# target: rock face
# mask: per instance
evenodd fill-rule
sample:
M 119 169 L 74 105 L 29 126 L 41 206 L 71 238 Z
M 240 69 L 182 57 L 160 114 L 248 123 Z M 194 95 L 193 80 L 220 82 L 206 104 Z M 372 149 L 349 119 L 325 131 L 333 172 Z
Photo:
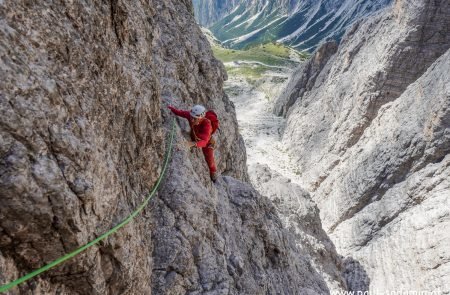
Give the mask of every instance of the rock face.
M 309 194 L 299 186 L 293 183 L 288 179 L 271 170 L 267 165 L 253 164 L 249 169 L 251 180 L 257 190 L 270 199 L 276 208 L 279 214 L 284 226 L 294 233 L 295 242 L 312 261 L 314 268 L 322 275 L 330 290 L 335 292 L 347 290 L 346 283 L 343 278 L 345 263 L 337 253 L 333 244 L 323 229 L 321 223 L 317 206 L 311 199 Z
M 92 240 L 121 221 L 140 204 L 160 174 L 171 116 L 165 107 L 169 103 L 184 109 L 195 103 L 201 103 L 217 111 L 222 124 L 217 139 L 219 147 L 216 151 L 219 171 L 226 175 L 215 186 L 211 182 L 200 150 L 190 154 L 182 148 L 188 126 L 186 121 L 178 120 L 173 158 L 161 189 L 144 213 L 117 233 L 79 256 L 12 290 L 11 294 L 328 294 L 327 284 L 310 262 L 309 254 L 296 243 L 295 236 L 285 229 L 273 206 L 244 181 L 248 179 L 243 142 L 238 132 L 234 107 L 223 92 L 224 68 L 213 56 L 207 41 L 194 21 L 191 2 L 186 0 L 115 1 L 59 2 L 0 1 L 0 88 L 0 285 L 13 280 Z
M 156 202 L 153 212 L 154 231 L 151 238 L 154 244 L 153 257 L 153 294 L 329 294 L 326 283 L 310 262 L 309 255 L 299 246 L 291 233 L 284 229 L 276 210 L 266 197 L 262 197 L 250 186 L 230 177 L 223 177 L 216 186 L 206 185 L 200 176 L 195 174 L 195 168 L 189 171 L 194 174 L 189 180 L 179 172 L 176 165 L 172 168 L 167 183 Z M 173 162 L 186 165 L 187 154 L 176 154 Z
M 289 146 L 302 174 L 303 179 L 318 205 L 325 230 L 331 235 L 339 253 L 348 256 L 348 276 L 351 289 L 357 275 L 368 276 L 366 287 L 372 290 L 434 290 L 438 288 L 450 293 L 449 250 L 450 235 L 444 233 L 449 224 L 449 155 L 450 151 L 449 90 L 450 4 L 446 1 L 405 1 L 397 0 L 390 10 L 355 26 L 344 38 L 335 55 L 331 57 L 319 73 L 308 74 L 308 66 L 291 83 L 292 87 L 282 99 L 287 102 L 295 100 L 289 111 L 284 141 Z M 352 272 L 356 265 L 359 269 L 358 273 Z M 277 109 L 281 115 L 286 109 Z
M 274 115 L 287 117 L 286 116 L 291 106 L 295 103 L 298 98 L 303 96 L 306 92 L 311 90 L 319 77 L 323 79 L 325 75 L 323 75 L 322 70 L 329 60 L 336 52 L 338 47 L 337 43 L 332 41 L 324 44 L 320 47 L 308 61 L 300 65 L 290 77 L 287 85 L 277 100 L 274 106 Z M 322 81 L 317 83 L 324 82 Z
M 355 146 L 348 150 L 335 171 L 328 177 L 316 192 L 324 214 L 330 215 L 328 219 L 340 218 L 331 235 L 342 255 L 351 256 L 363 265 L 370 279 L 370 287 L 392 289 L 398 288 L 416 290 L 441 290 L 445 295 L 450 292 L 450 274 L 449 270 L 450 252 L 450 235 L 447 230 L 450 224 L 450 79 L 448 75 L 450 68 L 450 50 L 435 62 L 423 76 L 410 86 L 397 100 L 382 107 L 377 117 Z
M 241 0 L 223 0 L 219 1 L 215 0 L 193 0 L 194 11 L 197 20 L 200 25 L 207 27 L 215 22 L 231 11 Z

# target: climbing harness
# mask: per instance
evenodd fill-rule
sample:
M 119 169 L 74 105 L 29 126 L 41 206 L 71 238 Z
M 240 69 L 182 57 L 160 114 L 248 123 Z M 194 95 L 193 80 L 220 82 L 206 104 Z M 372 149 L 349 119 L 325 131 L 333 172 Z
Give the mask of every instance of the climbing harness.
M 103 240 L 123 227 L 136 217 L 146 206 L 150 200 L 156 192 L 165 174 L 166 170 L 171 154 L 173 143 L 175 127 L 175 119 L 173 119 L 172 124 L 170 136 L 169 146 L 166 152 L 162 170 L 160 176 L 151 192 L 148 195 L 142 204 L 124 220 L 113 228 L 92 241 L 79 248 L 72 252 L 65 255 L 42 267 L 16 280 L 4 285 L 0 286 L 0 292 L 5 292 L 18 285 L 62 263 L 71 258 L 76 256 L 99 242 Z

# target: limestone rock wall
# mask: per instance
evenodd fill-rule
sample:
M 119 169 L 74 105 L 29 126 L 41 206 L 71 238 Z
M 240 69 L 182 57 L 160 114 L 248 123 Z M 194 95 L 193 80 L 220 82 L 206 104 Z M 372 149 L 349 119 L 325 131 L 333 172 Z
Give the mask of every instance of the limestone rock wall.
M 245 158 L 232 105 L 221 90 L 225 74 L 222 65 L 213 58 L 208 43 L 193 20 L 190 1 L 158 1 L 54 2 L 2 1 L 0 5 L 1 62 L 0 133 L 0 234 L 0 279 L 2 283 L 28 272 L 91 240 L 119 222 L 141 202 L 159 175 L 165 148 L 166 120 L 162 118 L 161 111 L 168 101 L 185 108 L 194 102 L 203 103 L 216 109 L 224 124 L 219 139 L 221 144 L 219 169 L 242 179 L 246 177 Z M 50 294 L 55 292 L 89 294 L 122 293 L 149 294 L 152 270 L 152 245 L 148 218 L 144 217 L 97 247 L 20 289 L 21 293 Z M 196 159 L 198 172 L 206 169 L 203 162 Z
M 257 190 L 270 199 L 276 208 L 285 227 L 293 233 L 295 241 L 305 255 L 311 259 L 313 266 L 316 270 L 324 279 L 330 291 L 336 292 L 348 290 L 344 275 L 346 264 L 341 255 L 337 253 L 334 245 L 323 229 L 319 214 L 319 209 L 311 198 L 309 193 L 296 184 L 293 183 L 288 179 L 271 170 L 267 165 L 255 164 L 249 168 L 251 180 Z
M 33 270 L 92 240 L 121 221 L 140 204 L 160 174 L 172 115 L 165 107 L 169 104 L 185 109 L 194 103 L 202 103 L 218 112 L 222 126 L 217 135 L 219 147 L 216 151 L 219 171 L 226 175 L 215 185 L 211 184 L 201 151 L 187 152 L 182 144 L 187 137 L 188 123 L 177 118 L 176 141 L 168 172 L 159 192 L 140 216 L 117 233 L 79 256 L 12 290 L 10 294 L 311 294 L 328 294 L 329 290 L 324 280 L 314 267 L 307 253 L 296 244 L 292 234 L 284 227 L 271 203 L 243 181 L 248 179 L 243 141 L 238 133 L 234 107 L 221 88 L 226 76 L 223 65 L 213 58 L 211 49 L 194 20 L 191 0 L 109 1 L 7 1 L 0 2 L 0 284 L 4 284 Z
M 165 186 L 152 211 L 153 232 L 152 239 L 154 245 L 152 282 L 153 294 L 329 294 L 329 289 L 324 278 L 312 264 L 308 252 L 301 248 L 289 229 L 284 227 L 276 209 L 267 198 L 262 196 L 249 185 L 227 176 L 222 178 L 217 185 L 205 184 L 202 179 L 191 170 L 192 176 L 189 180 L 181 174 L 176 167 L 172 166 Z M 174 159 L 175 163 L 190 165 L 185 159 L 190 156 L 179 152 Z
M 390 290 L 401 289 L 413 290 L 440 291 L 444 294 L 450 293 L 450 274 L 449 270 L 450 252 L 450 235 L 447 230 L 450 225 L 450 78 L 447 74 L 450 70 L 450 50 L 435 62 L 423 76 L 414 83 L 397 99 L 381 108 L 379 114 L 358 143 L 348 151 L 335 171 L 323 183 L 315 193 L 323 211 L 331 219 L 342 218 L 332 231 L 331 237 L 342 255 L 351 257 L 361 263 L 370 280 L 370 288 Z M 348 275 L 351 280 L 358 273 Z
M 450 150 L 448 111 L 450 102 L 448 68 L 450 41 L 450 3 L 446 1 L 432 1 L 424 0 L 404 1 L 398 0 L 388 9 L 368 20 L 357 24 L 347 33 L 337 51 L 322 68 L 316 80 L 305 71 L 298 73 L 299 87 L 294 86 L 287 94 L 296 102 L 290 107 L 284 139 L 301 171 L 303 180 L 319 208 L 324 228 L 336 245 L 339 254 L 347 255 L 347 275 L 350 289 L 393 290 L 434 290 L 438 288 L 449 293 L 448 250 L 448 236 L 442 228 L 448 227 L 448 198 L 449 194 L 448 171 L 448 157 Z M 305 83 L 300 81 L 312 81 L 313 85 L 303 91 Z
M 277 99 L 275 103 L 273 111 L 275 115 L 286 117 L 292 105 L 296 103 L 297 99 L 302 98 L 306 92 L 311 91 L 316 82 L 316 80 L 325 77 L 326 70 L 322 70 L 328 63 L 329 59 L 336 53 L 338 45 L 333 40 L 322 45 L 307 62 L 301 64 L 289 78 L 288 84 Z

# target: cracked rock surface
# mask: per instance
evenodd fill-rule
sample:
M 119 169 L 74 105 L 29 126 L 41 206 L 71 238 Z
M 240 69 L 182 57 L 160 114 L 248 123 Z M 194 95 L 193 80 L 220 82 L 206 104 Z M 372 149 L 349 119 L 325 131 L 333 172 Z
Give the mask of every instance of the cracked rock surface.
M 279 214 L 284 227 L 290 230 L 294 235 L 295 242 L 300 248 L 311 260 L 315 269 L 324 279 L 330 291 L 336 292 L 348 290 L 343 274 L 346 264 L 342 257 L 337 253 L 334 245 L 323 229 L 322 226 L 317 205 L 312 200 L 309 193 L 296 184 L 272 170 L 266 165 L 258 164 L 254 164 L 249 167 L 249 172 L 252 182 L 257 190 L 270 199 L 276 208 Z
M 324 228 L 336 245 L 338 253 L 346 256 L 346 275 L 350 290 L 405 290 L 442 291 L 444 295 L 450 293 L 450 251 L 449 218 L 450 102 L 449 57 L 450 39 L 450 5 L 448 1 L 435 1 L 419 0 L 409 1 L 397 0 L 391 7 L 368 20 L 357 24 L 347 34 L 335 53 L 330 56 L 318 73 L 307 68 L 291 78 L 290 87 L 281 99 L 292 104 L 286 106 L 288 123 L 283 138 L 300 170 L 303 182 L 319 208 Z M 309 63 L 318 58 L 319 50 Z
M 215 185 L 211 183 L 201 151 L 190 153 L 181 148 L 188 131 L 187 121 L 177 120 L 176 137 L 172 160 L 159 192 L 142 214 L 120 231 L 77 257 L 11 290 L 9 294 L 327 294 L 330 290 L 305 249 L 297 245 L 295 236 L 284 227 L 275 207 L 248 184 L 245 149 L 238 131 L 234 107 L 223 92 L 222 85 L 226 76 L 223 65 L 213 58 L 208 42 L 196 24 L 192 14 L 192 2 L 187 0 L 111 1 L 19 1 L 0 1 L 0 285 L 9 282 L 85 244 L 120 222 L 140 204 L 161 173 L 171 118 L 166 108 L 167 104 L 186 109 L 194 103 L 201 103 L 218 112 L 221 123 L 216 154 L 219 170 L 223 175 Z

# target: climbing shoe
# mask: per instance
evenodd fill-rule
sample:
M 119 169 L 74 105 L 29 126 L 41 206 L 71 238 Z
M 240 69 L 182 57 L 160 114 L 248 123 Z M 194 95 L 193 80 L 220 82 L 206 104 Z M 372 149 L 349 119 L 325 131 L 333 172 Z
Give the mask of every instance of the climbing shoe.
M 216 182 L 218 178 L 218 174 L 216 173 L 212 173 L 211 175 L 210 173 L 211 180 L 214 182 Z

